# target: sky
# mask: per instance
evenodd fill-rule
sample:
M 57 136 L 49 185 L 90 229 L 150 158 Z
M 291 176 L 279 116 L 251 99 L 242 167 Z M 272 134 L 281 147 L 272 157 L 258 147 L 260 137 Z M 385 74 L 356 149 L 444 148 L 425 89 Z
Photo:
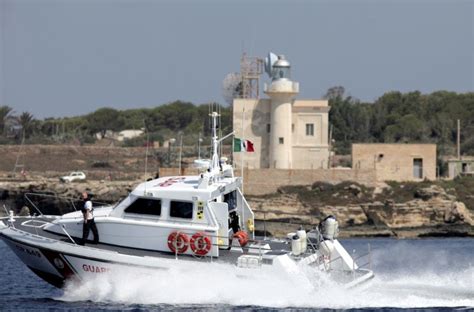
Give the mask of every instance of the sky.
M 225 103 L 222 94 L 222 81 L 228 73 L 239 71 L 240 58 L 243 51 L 252 56 L 265 57 L 270 51 L 285 55 L 292 65 L 292 78 L 300 83 L 300 98 L 320 99 L 331 86 L 342 85 L 350 95 L 364 101 L 373 101 L 385 92 L 396 90 L 404 92 L 416 90 L 427 93 L 439 90 L 474 92 L 474 1 L 383 0 L 271 1 L 253 0 L 241 1 L 203 0 L 199 1 L 99 0 L 0 0 L 0 105 L 9 105 L 17 114 L 27 110 L 37 118 L 71 116 L 89 113 L 101 107 L 121 109 L 152 107 L 176 100 L 188 101 L 198 104 L 213 102 Z M 269 81 L 264 74 L 262 82 Z

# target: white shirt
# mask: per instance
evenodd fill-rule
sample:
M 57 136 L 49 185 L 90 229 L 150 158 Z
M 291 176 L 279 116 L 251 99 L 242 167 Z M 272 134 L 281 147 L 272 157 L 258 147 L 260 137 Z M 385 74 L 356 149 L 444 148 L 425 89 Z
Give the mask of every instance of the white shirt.
M 89 200 L 88 199 L 85 203 L 84 207 L 86 216 L 86 220 L 91 220 L 93 219 L 92 206 L 92 202 Z

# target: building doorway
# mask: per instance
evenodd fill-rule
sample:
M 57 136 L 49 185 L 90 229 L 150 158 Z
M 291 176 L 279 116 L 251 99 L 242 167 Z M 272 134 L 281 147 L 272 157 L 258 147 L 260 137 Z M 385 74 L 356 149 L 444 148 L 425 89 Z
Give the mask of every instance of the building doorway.
M 423 159 L 421 158 L 415 158 L 413 161 L 413 174 L 414 178 L 418 179 L 422 179 L 423 177 Z

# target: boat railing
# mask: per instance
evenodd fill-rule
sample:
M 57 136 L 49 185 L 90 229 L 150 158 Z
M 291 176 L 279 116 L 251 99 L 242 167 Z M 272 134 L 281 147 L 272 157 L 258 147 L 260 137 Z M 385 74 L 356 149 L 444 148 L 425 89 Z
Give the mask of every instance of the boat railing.
M 355 255 L 355 249 L 353 252 L 353 262 L 356 263 L 356 261 L 363 259 L 365 259 L 363 263 L 358 265 L 359 268 L 367 268 L 370 270 L 372 270 L 372 252 L 370 243 L 368 243 L 368 249 L 367 253 L 354 257 Z
M 14 228 L 14 212 L 12 210 L 8 210 L 8 209 L 4 203 L 3 206 L 3 207 L 6 213 L 6 217 L 1 218 L 3 219 L 7 219 L 9 226 Z
M 6 214 L 5 215 L 5 216 L 9 216 L 10 213 L 8 209 L 5 204 L 3 204 L 3 208 L 4 208 Z
M 70 212 L 76 211 L 78 210 L 76 206 L 82 200 L 79 198 L 64 196 L 60 196 L 56 194 L 31 192 L 26 194 L 25 192 L 24 197 L 27 203 L 33 207 L 41 216 L 45 215 L 35 202 L 34 198 L 39 199 L 49 199 L 57 201 L 63 201 L 67 205 L 65 211 Z M 103 206 L 109 204 L 104 202 L 92 200 L 93 206 L 97 207 L 98 206 Z M 59 215 L 64 214 L 62 211 Z
M 51 225 L 54 223 L 43 220 L 31 219 L 23 222 L 21 225 L 25 227 L 30 227 L 35 229 L 36 231 L 36 235 L 40 235 L 37 230 L 39 229 L 43 229 L 46 225 Z M 63 232 L 69 239 L 74 245 L 77 245 L 76 241 L 72 238 L 72 236 L 68 233 L 64 224 L 61 224 L 60 227 Z
M 255 216 L 247 201 L 243 195 L 240 189 L 237 189 L 239 195 L 237 199 L 238 203 L 240 202 L 242 209 L 242 219 L 243 223 L 242 225 L 244 229 L 248 230 L 249 233 L 254 240 L 255 237 L 255 232 L 254 225 L 253 223 L 250 227 L 249 224 L 249 220 L 254 220 Z
M 290 225 L 308 227 L 316 227 L 319 223 L 320 218 L 316 216 L 305 216 L 306 221 L 301 220 L 302 214 L 290 213 L 283 212 L 279 211 L 253 209 L 253 213 L 256 215 L 259 214 L 264 218 L 255 218 L 255 222 L 261 222 L 262 226 L 261 230 L 256 232 L 262 232 L 265 239 L 270 232 L 268 231 L 268 227 L 267 223 L 284 223 Z M 270 219 L 266 218 L 268 214 L 280 215 L 285 216 L 279 219 L 278 218 Z
M 357 269 L 367 269 L 372 270 L 372 252 L 370 243 L 368 243 L 368 251 L 365 253 L 361 255 L 356 255 L 356 250 L 353 250 L 351 257 L 352 259 L 352 270 L 353 274 Z M 336 263 L 339 261 L 343 262 L 343 257 L 339 256 L 335 258 L 326 263 L 331 270 L 336 271 L 343 271 L 341 270 L 334 269 L 332 268 L 332 264 Z M 360 259 L 365 259 L 363 263 L 358 263 Z M 319 265 L 323 264 L 320 262 L 318 262 L 318 266 Z

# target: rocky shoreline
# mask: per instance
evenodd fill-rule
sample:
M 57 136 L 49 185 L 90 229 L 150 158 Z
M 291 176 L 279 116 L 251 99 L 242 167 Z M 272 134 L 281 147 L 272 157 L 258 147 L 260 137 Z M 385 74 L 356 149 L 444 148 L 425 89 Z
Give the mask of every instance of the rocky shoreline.
M 247 196 L 248 201 L 255 212 L 257 233 L 277 236 L 282 236 L 300 226 L 308 229 L 318 225 L 321 218 L 327 215 L 335 215 L 340 222 L 341 237 L 383 237 L 412 238 L 457 236 L 462 237 L 474 237 L 474 216 L 464 203 L 437 185 L 421 186 L 415 192 L 415 198 L 401 202 L 387 198 L 383 201 L 373 194 L 381 190 L 371 190 L 373 199 L 369 200 L 359 195 L 366 191 L 356 185 L 345 186 L 346 196 L 339 190 L 322 190 L 325 196 L 334 197 L 334 202 L 339 202 L 337 197 L 341 197 L 341 202 L 347 202 L 341 205 L 328 204 L 323 201 L 316 202 L 307 194 L 285 190 L 266 196 Z M 31 214 L 37 211 L 24 195 L 29 193 L 29 199 L 34 202 L 36 197 L 30 193 L 46 193 L 51 195 L 49 200 L 39 200 L 37 206 L 45 213 L 55 213 L 50 209 L 53 204 L 59 207 L 59 213 L 67 212 L 84 190 L 93 193 L 96 201 L 104 203 L 114 203 L 125 197 L 141 180 L 123 181 L 91 180 L 79 183 L 62 183 L 55 179 L 35 177 L 30 180 L 0 180 L 0 214 L 5 214 L 4 205 L 18 213 L 27 205 Z M 65 204 L 57 205 L 56 196 L 68 199 Z M 347 194 L 357 199 L 355 203 L 348 203 Z M 315 188 L 308 186 L 306 191 L 315 193 Z
M 320 218 L 329 215 L 334 215 L 339 221 L 342 237 L 395 237 L 400 238 L 445 237 L 453 236 L 466 237 L 474 237 L 474 213 L 454 195 L 450 194 L 443 188 L 436 184 L 431 185 L 421 184 L 416 188 L 403 192 L 408 194 L 412 193 L 412 198 L 398 192 L 387 185 L 383 186 L 383 190 L 371 189 L 364 189 L 354 184 L 347 183 L 338 187 L 331 186 L 328 190 L 318 190 L 321 184 L 296 189 L 293 187 L 281 190 L 278 194 L 270 196 L 251 196 L 247 199 L 256 212 L 256 218 L 260 220 L 276 221 L 304 226 L 306 228 L 317 225 Z M 288 228 L 279 233 L 279 226 L 267 226 L 268 231 L 274 234 L 284 234 Z M 405 188 L 404 184 L 398 187 Z

